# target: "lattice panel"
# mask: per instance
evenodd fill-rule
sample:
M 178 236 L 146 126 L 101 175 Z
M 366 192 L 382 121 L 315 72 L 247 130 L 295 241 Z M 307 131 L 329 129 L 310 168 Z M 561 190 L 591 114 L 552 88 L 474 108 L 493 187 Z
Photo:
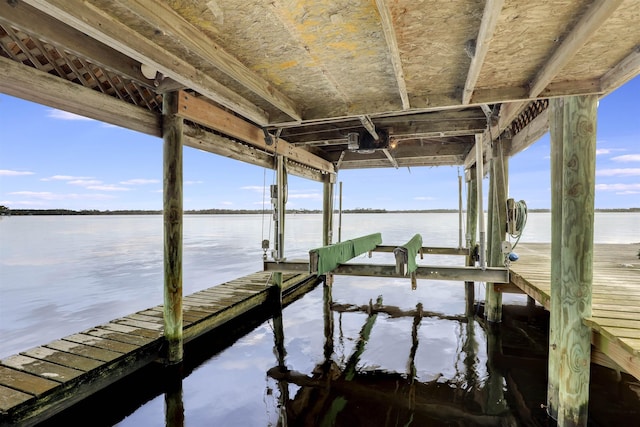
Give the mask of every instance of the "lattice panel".
M 109 71 L 48 42 L 36 38 L 22 31 L 9 27 L 0 25 L 0 55 L 47 73 L 51 74 L 114 97 L 157 113 L 161 113 L 162 107 L 162 96 L 154 92 L 150 86 L 124 78 L 116 73 Z

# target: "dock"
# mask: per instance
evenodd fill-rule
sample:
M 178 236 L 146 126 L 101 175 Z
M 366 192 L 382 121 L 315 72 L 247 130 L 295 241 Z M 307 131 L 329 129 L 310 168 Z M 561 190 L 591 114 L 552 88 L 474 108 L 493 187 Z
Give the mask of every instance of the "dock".
M 158 305 L 43 345 L 0 360 L 0 426 L 11 425 L 32 425 L 61 411 L 150 363 L 161 359 L 165 342 L 163 334 L 163 305 Z M 278 302 L 278 289 L 272 280 L 272 273 L 259 272 L 184 296 L 183 302 L 184 341 L 188 342 L 255 308 Z M 317 276 L 306 274 L 284 274 L 282 288 L 282 304 L 288 304 L 318 284 Z
M 640 261 L 637 256 L 638 244 L 595 244 L 594 249 L 592 303 L 592 315 L 582 322 L 592 330 L 592 362 L 623 370 L 640 380 Z M 550 244 L 541 244 L 530 243 L 519 245 L 516 250 L 521 258 L 510 266 L 510 282 L 549 310 L 551 309 L 551 293 L 550 274 L 551 248 Z

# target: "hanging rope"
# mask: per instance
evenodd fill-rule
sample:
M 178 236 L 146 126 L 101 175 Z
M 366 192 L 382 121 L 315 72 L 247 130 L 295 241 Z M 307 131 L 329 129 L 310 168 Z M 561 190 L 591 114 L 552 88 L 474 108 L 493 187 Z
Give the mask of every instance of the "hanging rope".
M 512 249 L 515 249 L 521 237 L 523 232 L 526 225 L 528 213 L 526 202 L 523 200 L 515 202 L 515 207 L 513 211 L 513 216 L 512 220 L 516 227 L 510 232 L 510 237 L 517 239 L 513 245 Z

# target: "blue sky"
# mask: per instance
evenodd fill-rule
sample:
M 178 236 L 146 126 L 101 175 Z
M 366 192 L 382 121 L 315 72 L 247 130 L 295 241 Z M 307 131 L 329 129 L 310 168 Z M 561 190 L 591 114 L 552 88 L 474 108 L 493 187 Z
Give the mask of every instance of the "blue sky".
M 162 140 L 11 97 L 0 94 L 0 204 L 15 209 L 48 209 L 52 208 L 113 210 L 120 209 L 162 209 Z M 640 76 L 600 101 L 598 113 L 596 208 L 617 208 L 640 207 Z M 423 168 L 351 170 L 340 171 L 338 179 L 343 182 L 343 205 L 344 209 L 361 208 L 412 209 L 458 208 L 457 174 L 464 172 L 457 167 Z M 226 208 L 235 209 L 262 209 L 264 187 L 274 181 L 273 171 L 186 147 L 184 153 L 184 209 Z M 510 197 L 524 199 L 530 208 L 546 208 L 550 207 L 549 138 L 547 134 L 527 150 L 512 158 L 509 165 Z M 288 209 L 322 209 L 322 184 L 290 176 Z M 485 192 L 489 182 L 484 179 Z

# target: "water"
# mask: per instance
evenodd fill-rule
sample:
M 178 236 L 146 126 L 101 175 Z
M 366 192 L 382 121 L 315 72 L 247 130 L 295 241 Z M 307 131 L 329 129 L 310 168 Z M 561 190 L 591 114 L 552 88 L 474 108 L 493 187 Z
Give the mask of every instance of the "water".
M 186 425 L 363 425 L 547 425 L 541 405 L 546 392 L 545 316 L 518 312 L 525 304 L 524 297 L 505 295 L 505 303 L 517 304 L 509 322 L 505 321 L 500 336 L 502 350 L 511 349 L 514 354 L 497 358 L 488 356 L 496 351 L 495 337 L 478 320 L 465 317 L 464 286 L 456 282 L 419 281 L 417 291 L 411 291 L 409 280 L 348 277 L 335 277 L 332 314 L 327 318 L 322 285 L 282 311 L 283 349 L 274 348 L 274 330 L 279 331 L 277 320 L 232 324 L 224 339 L 207 336 L 208 343 L 187 350 L 186 378 L 172 382 L 166 373 L 157 374 L 152 366 L 117 390 L 111 389 L 99 396 L 100 401 L 84 410 L 92 417 L 92 424 L 133 426 Z M 99 216 L 91 217 L 13 217 L 0 219 L 0 275 L 2 294 L 0 302 L 0 358 L 162 302 L 162 218 L 158 216 Z M 187 294 L 261 269 L 260 239 L 269 237 L 269 221 L 260 215 L 232 216 L 186 216 L 184 231 L 184 289 Z M 427 246 L 458 246 L 457 215 L 453 214 L 360 214 L 343 216 L 342 239 L 381 231 L 384 244 L 399 244 L 420 232 Z M 606 410 L 593 408 L 592 425 L 610 425 L 622 415 L 640 421 L 640 384 L 636 381 L 612 382 L 609 372 L 594 368 L 594 377 L 603 377 L 602 384 L 594 381 L 593 401 Z M 291 259 L 305 257 L 309 248 L 321 245 L 321 215 L 288 215 L 285 253 Z M 594 239 L 599 243 L 640 243 L 640 214 L 597 213 Z M 548 242 L 550 238 L 550 214 L 531 213 L 522 242 Z M 384 305 L 405 316 L 369 315 L 365 308 L 380 295 Z M 459 257 L 431 256 L 422 261 L 427 264 L 461 265 Z M 389 254 L 375 254 L 370 261 L 390 263 Z M 421 318 L 414 316 L 419 303 L 426 315 Z M 483 294 L 484 288 L 477 284 L 476 295 Z M 105 411 L 105 399 L 114 401 Z M 539 341 L 525 338 L 539 336 Z

